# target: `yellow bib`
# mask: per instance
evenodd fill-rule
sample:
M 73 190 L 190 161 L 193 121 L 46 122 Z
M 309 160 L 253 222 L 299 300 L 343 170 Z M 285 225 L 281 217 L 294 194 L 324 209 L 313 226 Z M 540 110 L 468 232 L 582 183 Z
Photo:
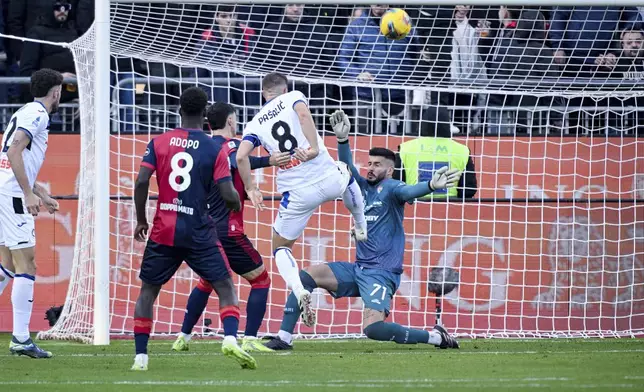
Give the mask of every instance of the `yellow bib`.
M 469 149 L 465 146 L 453 140 L 445 138 L 422 137 L 405 142 L 400 145 L 400 156 L 405 172 L 407 185 L 413 185 L 423 181 L 430 181 L 434 172 L 441 167 L 446 166 L 464 171 L 469 157 Z M 452 188 L 448 190 L 442 190 L 436 191 L 420 199 L 444 198 L 457 196 L 457 188 Z

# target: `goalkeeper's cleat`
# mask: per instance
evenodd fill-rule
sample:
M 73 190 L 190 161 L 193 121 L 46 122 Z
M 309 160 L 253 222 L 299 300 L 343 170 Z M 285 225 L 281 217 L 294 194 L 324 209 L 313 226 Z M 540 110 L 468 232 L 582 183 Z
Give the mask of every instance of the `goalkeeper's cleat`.
M 287 343 L 278 337 L 274 337 L 264 345 L 272 351 L 282 351 L 293 350 L 293 345 Z
M 180 334 L 175 341 L 172 346 L 172 351 L 189 351 L 189 345 L 182 334 Z
M 251 356 L 240 347 L 238 346 L 236 342 L 228 341 L 224 340 L 222 344 L 222 353 L 226 356 L 234 359 L 241 365 L 242 369 L 257 369 L 257 364 L 254 358 Z
M 43 350 L 34 343 L 30 337 L 26 342 L 20 343 L 13 335 L 10 343 L 9 348 L 11 354 L 20 356 L 24 355 L 36 359 L 45 359 L 50 358 L 53 356 L 51 352 Z
M 273 352 L 273 350 L 264 345 L 260 340 L 255 337 L 245 337 L 243 339 L 241 349 L 247 352 Z
M 298 301 L 301 312 L 301 318 L 303 323 L 308 327 L 313 327 L 316 322 L 316 315 L 315 311 L 312 306 L 312 301 L 310 292 L 306 290 L 302 290 L 299 296 Z
M 440 345 L 435 345 L 435 347 L 442 349 L 452 348 L 453 349 L 459 349 L 459 345 L 456 339 L 451 336 L 443 327 L 439 325 L 435 325 L 433 329 L 441 335 L 442 340 Z
M 361 228 L 354 227 L 351 232 L 352 236 L 354 237 L 356 241 L 361 242 L 366 241 L 368 237 L 367 234 L 367 227 Z
M 148 369 L 148 355 L 146 354 L 136 354 L 134 363 L 131 368 L 132 371 L 147 371 Z

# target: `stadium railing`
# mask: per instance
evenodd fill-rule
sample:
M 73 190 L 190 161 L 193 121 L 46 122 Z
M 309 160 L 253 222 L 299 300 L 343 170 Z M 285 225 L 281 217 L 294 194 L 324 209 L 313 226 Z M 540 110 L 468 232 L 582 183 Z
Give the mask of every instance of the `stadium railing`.
M 644 134 L 644 106 L 641 98 L 634 98 L 630 105 L 596 105 L 536 106 L 526 107 L 505 105 L 501 108 L 490 106 L 486 108 L 488 114 L 501 110 L 513 118 L 517 118 L 521 112 L 525 112 L 529 122 L 536 124 L 552 123 L 552 114 L 557 113 L 561 116 L 560 133 L 564 135 L 570 134 L 570 115 L 578 112 L 576 121 L 580 128 L 585 130 L 587 134 L 606 134 L 610 136 L 631 136 Z M 123 78 L 114 88 L 112 94 L 113 109 L 111 115 L 113 119 L 111 126 L 112 132 L 118 132 L 118 128 L 124 121 L 121 117 L 124 109 L 133 109 L 133 132 L 146 132 L 159 133 L 168 128 L 178 125 L 178 107 L 174 105 L 151 105 L 145 102 L 145 94 L 137 94 L 139 102 L 135 101 L 134 106 L 120 104 L 118 94 L 129 84 L 203 85 L 208 84 L 214 87 L 256 87 L 258 92 L 260 80 L 251 78 L 186 78 L 175 80 L 156 77 Z M 384 128 L 392 121 L 401 123 L 404 134 L 414 136 L 418 131 L 418 114 L 413 112 L 418 108 L 411 104 L 405 105 L 405 109 L 400 116 L 389 119 L 384 118 L 382 112 L 383 104 L 380 91 L 375 89 L 373 104 L 363 104 L 340 102 L 329 104 L 311 106 L 314 118 L 319 128 L 326 132 L 330 131 L 327 115 L 330 111 L 338 109 L 352 110 L 355 123 L 359 123 L 356 117 L 358 110 L 373 110 L 373 133 L 384 134 Z M 80 133 L 79 112 L 79 104 L 75 102 L 62 104 L 58 113 L 52 117 L 51 131 L 55 133 Z M 4 129 L 12 115 L 22 104 L 8 104 L 0 104 L 0 129 Z M 574 83 L 604 85 L 619 82 L 611 79 L 559 79 L 559 82 L 569 85 Z M 260 106 L 238 106 L 238 114 L 241 119 L 247 119 L 259 110 Z M 22 77 L 0 77 L 0 84 L 29 84 L 29 78 Z M 481 108 L 477 106 L 454 105 L 446 107 L 453 112 L 467 112 L 472 113 Z M 469 116 L 458 124 L 462 133 L 472 126 Z M 494 126 L 487 121 L 484 133 L 494 133 L 489 130 Z M 533 128 L 543 129 L 547 132 L 552 132 L 552 128 L 535 125 Z M 509 135 L 515 133 L 499 133 Z
M 512 118 L 525 117 L 528 124 L 522 127 L 529 130 L 524 134 L 542 134 L 553 133 L 565 135 L 572 134 L 605 134 L 609 136 L 631 136 L 644 133 L 644 99 L 640 97 L 625 101 L 619 100 L 620 105 L 613 105 L 610 98 L 599 101 L 563 101 L 564 105 L 532 106 L 486 106 L 483 111 L 489 115 L 501 111 Z M 372 103 L 346 102 L 326 100 L 324 105 L 310 105 L 319 129 L 331 132 L 327 117 L 330 111 L 340 109 L 353 111 L 354 124 L 358 124 L 358 109 L 371 111 L 372 126 L 367 133 L 384 134 L 386 127 L 390 127 L 392 122 L 403 124 L 397 128 L 403 134 L 413 136 L 418 134 L 419 111 L 420 107 L 412 104 L 411 91 L 408 91 L 407 104 L 400 115 L 387 118 L 383 113 L 383 103 L 381 90 L 373 88 L 374 98 Z M 242 90 L 251 87 L 259 95 L 261 79 L 248 77 L 214 78 L 194 78 L 168 79 L 160 77 L 136 77 L 121 79 L 112 91 L 113 116 L 122 116 L 128 105 L 119 105 L 119 93 L 135 84 L 194 85 L 209 88 L 225 88 Z M 178 125 L 179 117 L 178 105 L 149 105 L 149 95 L 138 93 L 140 104 L 135 101 L 133 107 L 134 115 L 130 117 L 129 130 L 156 133 Z M 609 85 L 614 85 L 626 88 L 635 84 L 613 79 L 560 78 L 550 82 L 563 86 L 582 85 L 599 87 Z M 510 131 L 497 132 L 499 125 L 487 120 L 482 128 L 485 134 L 515 135 L 516 127 L 509 127 Z M 237 106 L 239 119 L 248 119 L 262 107 L 257 105 Z M 477 106 L 451 105 L 446 108 L 452 112 L 473 112 L 482 108 Z M 117 118 L 112 123 L 112 132 L 124 131 L 122 124 L 129 119 Z M 462 134 L 472 127 L 471 118 L 467 118 L 465 123 L 459 124 Z M 487 87 L 494 86 L 494 81 L 486 81 L 480 86 Z M 560 124 L 553 126 L 555 114 L 560 120 Z M 324 86 L 326 90 L 330 90 L 332 85 L 316 84 Z M 570 131 L 576 127 L 584 132 Z M 241 120 L 239 132 L 245 120 Z M 571 121 L 575 123 L 575 127 L 571 127 Z M 312 86 L 300 83 L 299 86 Z

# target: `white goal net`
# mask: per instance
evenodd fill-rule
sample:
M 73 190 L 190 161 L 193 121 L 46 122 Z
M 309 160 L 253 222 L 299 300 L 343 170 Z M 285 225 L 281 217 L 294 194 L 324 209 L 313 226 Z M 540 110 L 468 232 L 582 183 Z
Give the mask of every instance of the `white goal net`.
M 111 124 L 96 128 L 93 119 L 94 29 L 72 44 L 80 86 L 82 116 L 82 168 L 74 266 L 64 309 L 58 323 L 39 337 L 91 341 L 93 330 L 93 207 L 94 193 L 92 168 L 94 134 L 110 131 L 110 331 L 113 337 L 131 335 L 143 245 L 134 242 L 133 184 L 147 142 L 156 135 L 179 125 L 178 98 L 183 88 L 196 85 L 206 90 L 212 101 L 226 101 L 238 108 L 240 129 L 263 104 L 258 81 L 267 73 L 277 71 L 288 75 L 293 87 L 304 92 L 327 146 L 335 157 L 336 142 L 329 132 L 328 115 L 338 108 L 350 114 L 353 127 L 350 142 L 356 165 L 365 168 L 370 147 L 397 149 L 402 142 L 418 137 L 421 128 L 468 146 L 473 164 L 476 188 L 468 185 L 448 200 L 422 201 L 406 207 L 406 251 L 401 285 L 393 301 L 390 320 L 419 328 L 433 327 L 436 299 L 426 286 L 431 267 L 450 266 L 459 272 L 459 287 L 442 299 L 443 325 L 460 336 L 511 337 L 589 336 L 631 336 L 644 334 L 644 83 L 644 40 L 641 7 L 526 7 L 404 6 L 414 28 L 407 38 L 392 42 L 379 34 L 381 7 L 349 5 L 221 5 L 184 2 L 179 4 L 115 2 L 111 5 Z M 341 202 L 322 205 L 293 251 L 302 268 L 317 263 L 354 260 L 354 249 L 349 240 L 350 218 Z M 271 226 L 279 201 L 272 168 L 254 172 L 268 200 L 269 210 L 260 214 L 248 206 L 245 218 L 246 231 L 259 250 L 273 281 L 261 334 L 277 333 L 288 293 L 272 259 L 270 246 Z M 299 324 L 296 333 L 306 337 L 351 337 L 361 335 L 362 302 L 357 298 L 334 301 L 326 292 L 315 292 L 319 323 L 312 330 Z M 185 265 L 163 289 L 154 311 L 154 335 L 175 334 L 180 328 L 187 298 L 198 277 Z M 214 295 L 195 333 L 218 334 L 221 329 Z M 243 316 L 249 285 L 236 277 Z M 435 106 L 446 109 L 447 117 L 427 118 Z M 148 206 L 150 219 L 155 209 L 154 187 Z

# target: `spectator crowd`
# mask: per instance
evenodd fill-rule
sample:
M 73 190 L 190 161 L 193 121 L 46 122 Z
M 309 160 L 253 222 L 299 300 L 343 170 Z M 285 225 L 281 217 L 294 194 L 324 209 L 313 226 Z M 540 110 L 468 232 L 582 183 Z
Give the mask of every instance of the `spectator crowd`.
M 140 122 L 166 124 L 168 108 L 175 105 L 182 84 L 175 83 L 142 85 L 131 81 L 133 77 L 198 78 L 213 100 L 224 101 L 243 107 L 257 107 L 263 104 L 256 80 L 224 69 L 260 61 L 263 68 L 308 70 L 327 69 L 342 78 L 384 84 L 390 81 L 411 80 L 422 77 L 439 87 L 467 83 L 511 86 L 519 81 L 585 80 L 589 88 L 605 86 L 605 80 L 618 80 L 631 89 L 644 79 L 644 7 L 585 6 L 571 7 L 403 6 L 410 16 L 414 29 L 404 40 L 390 41 L 379 34 L 380 17 L 390 8 L 384 4 L 361 7 L 292 4 L 282 5 L 197 5 L 152 3 L 146 6 L 151 17 L 162 15 L 165 29 L 179 28 L 188 20 L 195 20 L 199 29 L 194 51 L 206 65 L 215 57 L 221 69 L 214 67 L 186 69 L 173 64 L 146 62 L 129 58 L 112 58 L 113 84 L 118 85 L 119 121 L 132 132 Z M 449 107 L 453 132 L 508 134 L 543 132 L 566 128 L 585 128 L 583 114 L 587 106 L 644 107 L 640 97 L 627 100 L 572 98 L 539 94 L 471 93 L 453 93 L 447 88 L 435 88 L 431 92 L 369 87 L 339 87 L 334 84 L 299 83 L 294 86 L 310 97 L 312 108 L 343 106 L 357 118 L 359 132 L 404 132 L 404 118 L 423 119 L 423 108 L 430 106 Z M 71 42 L 85 32 L 92 23 L 94 0 L 2 0 L 1 31 L 6 34 L 57 42 Z M 73 79 L 75 72 L 73 59 L 69 49 L 40 43 L 5 39 L 0 45 L 0 76 L 27 76 L 41 67 L 53 68 Z M 10 84 L 0 84 L 0 103 L 24 101 L 29 94 Z M 625 128 L 626 113 L 617 109 L 602 125 L 615 131 Z M 75 85 L 65 85 L 63 102 L 78 98 Z M 133 111 L 140 102 L 151 108 L 142 116 Z M 212 83 L 208 80 L 243 79 L 242 83 Z M 644 112 L 636 112 L 634 124 L 644 123 Z M 186 17 L 191 12 L 196 16 L 192 19 Z

